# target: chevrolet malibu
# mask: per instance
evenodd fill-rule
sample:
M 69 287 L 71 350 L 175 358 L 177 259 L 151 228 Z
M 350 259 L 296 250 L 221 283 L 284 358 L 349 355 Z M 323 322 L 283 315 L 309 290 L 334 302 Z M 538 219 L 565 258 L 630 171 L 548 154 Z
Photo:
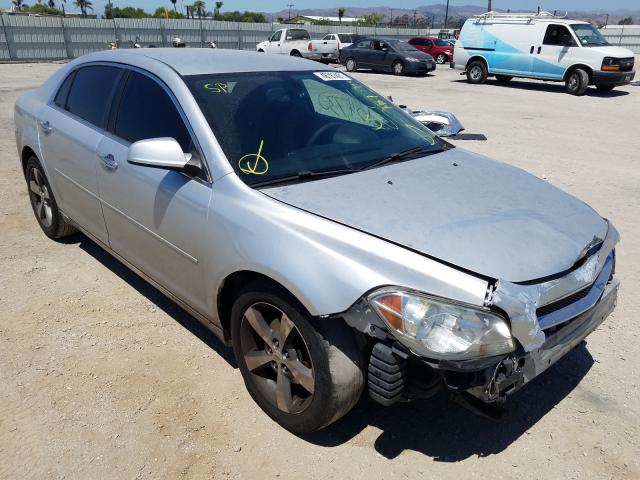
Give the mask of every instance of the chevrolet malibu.
M 179 304 L 232 347 L 248 391 L 262 409 L 285 428 L 299 432 L 321 429 L 347 413 L 365 391 L 383 405 L 432 396 L 443 388 L 475 410 L 506 399 L 576 346 L 608 316 L 616 303 L 615 246 L 619 237 L 613 225 L 584 203 L 520 169 L 456 148 L 438 137 L 370 88 L 331 68 L 301 59 L 222 50 L 141 49 L 88 54 L 62 67 L 38 89 L 21 95 L 15 107 L 16 142 L 35 218 L 46 235 L 54 240 L 81 231 Z

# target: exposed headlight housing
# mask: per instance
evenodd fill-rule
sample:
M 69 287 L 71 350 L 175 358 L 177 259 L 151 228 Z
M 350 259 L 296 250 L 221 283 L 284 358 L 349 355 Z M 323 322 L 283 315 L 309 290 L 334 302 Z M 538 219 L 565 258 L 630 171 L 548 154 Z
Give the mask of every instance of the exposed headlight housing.
M 606 71 L 619 71 L 620 69 L 620 61 L 618 58 L 610 57 L 605 57 L 603 60 L 601 70 Z
M 406 60 L 410 62 L 420 62 L 421 60 L 415 57 L 406 57 Z
M 390 328 L 392 334 L 402 343 L 419 355 L 434 359 L 463 360 L 494 356 L 510 353 L 515 350 L 515 344 L 506 320 L 489 310 L 452 302 L 420 293 L 406 291 L 395 288 L 385 288 L 375 292 L 368 297 L 369 304 Z

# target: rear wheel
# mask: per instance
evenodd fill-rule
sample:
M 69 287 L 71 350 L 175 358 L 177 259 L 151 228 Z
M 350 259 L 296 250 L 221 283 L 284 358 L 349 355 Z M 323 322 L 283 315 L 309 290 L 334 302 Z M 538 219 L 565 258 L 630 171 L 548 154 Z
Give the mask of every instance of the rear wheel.
M 468 67 L 466 73 L 468 82 L 474 84 L 481 84 L 485 82 L 487 78 L 488 74 L 486 66 L 482 61 L 476 60 L 471 63 Z
M 436 63 L 441 64 L 442 64 L 446 63 L 448 59 L 447 55 L 441 53 L 436 56 Z
M 256 403 L 273 419 L 287 429 L 296 432 L 310 432 L 324 427 L 346 414 L 353 407 L 360 397 L 364 387 L 364 376 L 358 351 L 352 330 L 340 319 L 324 319 L 316 322 L 288 292 L 265 283 L 258 282 L 247 287 L 234 303 L 231 315 L 232 340 L 234 352 L 248 391 Z
M 400 76 L 404 75 L 405 71 L 405 69 L 404 64 L 400 61 L 396 61 L 392 66 L 392 70 L 394 74 L 395 75 Z
M 357 69 L 357 64 L 355 59 L 350 57 L 346 61 L 346 67 L 347 71 L 352 72 L 356 71 Z
M 513 77 L 512 76 L 502 75 L 496 75 L 496 79 L 498 83 L 507 83 L 512 80 Z
M 292 51 L 290 55 L 294 57 L 297 57 L 302 58 L 302 56 L 300 52 L 296 50 L 297 51 Z
M 584 95 L 588 87 L 589 83 L 589 77 L 587 72 L 583 69 L 577 68 L 570 73 L 566 79 L 565 84 L 567 93 L 578 96 Z
M 600 91 L 604 91 L 604 92 L 613 90 L 614 89 L 614 85 L 596 85 L 596 88 Z
M 66 222 L 59 211 L 56 201 L 43 169 L 36 157 L 32 155 L 27 162 L 25 174 L 28 186 L 31 205 L 39 225 L 43 231 L 49 238 L 56 239 L 61 238 L 78 232 L 74 227 Z

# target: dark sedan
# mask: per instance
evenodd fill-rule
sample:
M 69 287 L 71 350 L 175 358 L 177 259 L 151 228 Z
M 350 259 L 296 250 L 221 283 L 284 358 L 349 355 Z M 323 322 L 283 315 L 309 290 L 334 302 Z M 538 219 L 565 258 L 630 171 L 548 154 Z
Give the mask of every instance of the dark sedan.
M 346 66 L 347 70 L 351 72 L 361 69 L 371 69 L 375 71 L 389 71 L 397 75 L 402 75 L 411 73 L 418 74 L 426 74 L 436 69 L 436 64 L 432 56 L 422 52 L 403 40 L 392 39 L 365 38 L 340 51 L 340 63 Z

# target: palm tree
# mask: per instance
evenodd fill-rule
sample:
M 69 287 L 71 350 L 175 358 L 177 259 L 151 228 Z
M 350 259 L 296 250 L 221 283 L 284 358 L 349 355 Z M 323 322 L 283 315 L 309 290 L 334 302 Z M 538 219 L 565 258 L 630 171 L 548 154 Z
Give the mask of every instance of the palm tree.
M 26 6 L 23 0 L 13 0 L 12 2 L 15 8 L 15 10 L 20 11 Z
M 214 18 L 218 18 L 220 14 L 220 11 L 223 5 L 223 2 L 221 1 L 216 1 L 215 3 Z
M 87 10 L 89 10 L 93 11 L 92 4 L 93 3 L 89 0 L 75 0 L 74 4 L 75 4 L 76 7 L 80 8 L 82 16 L 82 17 L 86 17 L 87 15 Z
M 177 0 L 170 0 L 173 5 L 174 9 L 174 11 L 178 12 L 177 11 L 177 6 L 176 8 Z
M 205 12 L 206 6 L 205 2 L 202 0 L 198 0 L 193 3 L 192 8 L 197 14 L 199 19 L 203 16 Z
M 55 0 L 49 0 L 48 2 L 48 6 L 53 9 L 54 7 L 55 9 Z
M 340 25 L 341 25 L 342 19 L 345 13 L 345 9 L 344 7 L 340 7 L 339 9 L 338 7 L 338 16 Z

